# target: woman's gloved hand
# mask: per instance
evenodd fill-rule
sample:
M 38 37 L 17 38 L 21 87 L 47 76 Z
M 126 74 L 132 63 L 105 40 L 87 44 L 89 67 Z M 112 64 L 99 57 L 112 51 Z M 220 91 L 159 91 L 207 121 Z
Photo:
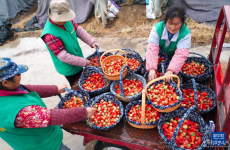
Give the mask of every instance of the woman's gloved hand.
M 86 108 L 87 112 L 87 118 L 91 118 L 94 114 L 96 110 L 96 108 L 92 108 L 88 107 Z
M 99 49 L 100 47 L 99 43 L 95 42 L 92 44 L 93 49 L 94 48 L 96 48 L 96 45 Z
M 173 71 L 169 70 L 163 75 L 165 76 L 173 74 Z M 171 79 L 172 81 L 172 77 L 168 78 L 165 79 L 166 82 L 170 82 Z
M 86 66 L 89 66 L 93 63 L 91 61 L 87 60 L 86 61 Z
M 60 85 L 62 86 L 58 86 L 58 93 L 63 93 L 65 91 L 62 89 L 67 88 L 67 85 Z
M 148 77 L 149 81 L 150 81 L 156 78 L 156 71 L 154 69 L 150 69 L 152 70 L 149 70 L 149 74 Z

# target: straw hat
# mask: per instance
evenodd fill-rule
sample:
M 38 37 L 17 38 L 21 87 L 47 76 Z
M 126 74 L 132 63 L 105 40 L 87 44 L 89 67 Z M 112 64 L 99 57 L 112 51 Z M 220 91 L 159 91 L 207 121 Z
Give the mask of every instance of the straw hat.
M 75 17 L 75 13 L 70 9 L 69 4 L 67 1 L 68 0 L 52 0 L 50 3 L 49 12 L 49 16 L 52 21 L 62 22 L 66 22 L 71 20 Z

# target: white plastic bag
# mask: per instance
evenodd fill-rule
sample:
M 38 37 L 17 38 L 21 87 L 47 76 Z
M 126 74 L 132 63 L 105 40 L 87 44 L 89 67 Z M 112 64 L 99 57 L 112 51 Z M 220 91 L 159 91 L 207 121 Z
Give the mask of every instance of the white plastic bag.
M 112 18 L 116 17 L 120 9 L 120 7 L 118 7 L 116 3 L 112 0 L 108 0 L 108 9 L 107 16 L 108 18 Z
M 161 8 L 167 5 L 168 1 L 169 0 L 146 0 L 146 17 L 149 19 L 155 19 L 160 17 L 161 15 L 162 17 L 162 13 Z

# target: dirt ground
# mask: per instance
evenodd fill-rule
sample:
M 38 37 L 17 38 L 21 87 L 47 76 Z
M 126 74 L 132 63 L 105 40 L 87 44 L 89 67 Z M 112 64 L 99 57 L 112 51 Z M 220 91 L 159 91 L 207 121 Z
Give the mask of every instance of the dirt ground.
M 79 24 L 89 33 L 95 37 L 113 37 L 136 38 L 148 38 L 153 25 L 154 25 L 158 22 L 164 18 L 162 17 L 154 20 L 146 19 L 146 9 L 145 5 L 133 5 L 129 6 L 122 6 L 119 12 L 117 17 L 113 20 L 108 20 L 108 24 L 103 28 L 102 24 L 97 22 L 94 16 L 90 16 L 85 23 Z M 198 24 L 193 20 L 189 18 L 187 24 L 188 28 L 191 30 L 192 38 L 192 46 L 205 45 L 212 43 L 213 36 L 215 28 L 214 26 L 209 26 L 205 24 Z M 13 28 L 18 28 L 23 29 L 27 21 L 28 21 L 33 17 L 38 7 L 36 3 L 29 11 L 17 16 L 17 17 L 10 21 L 15 22 L 20 18 L 20 22 L 13 24 Z M 12 40 L 19 37 L 39 37 L 42 31 L 43 30 L 38 30 L 34 31 L 22 32 L 17 32 Z M 227 40 L 224 42 L 228 42 L 229 38 L 224 38 Z

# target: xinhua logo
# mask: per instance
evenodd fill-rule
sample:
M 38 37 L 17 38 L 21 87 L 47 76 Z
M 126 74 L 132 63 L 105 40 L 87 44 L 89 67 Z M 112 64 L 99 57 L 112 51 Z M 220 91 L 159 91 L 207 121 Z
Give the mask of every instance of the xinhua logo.
M 224 132 L 213 132 L 212 135 L 212 145 L 215 146 L 224 146 L 226 143 L 226 136 Z

